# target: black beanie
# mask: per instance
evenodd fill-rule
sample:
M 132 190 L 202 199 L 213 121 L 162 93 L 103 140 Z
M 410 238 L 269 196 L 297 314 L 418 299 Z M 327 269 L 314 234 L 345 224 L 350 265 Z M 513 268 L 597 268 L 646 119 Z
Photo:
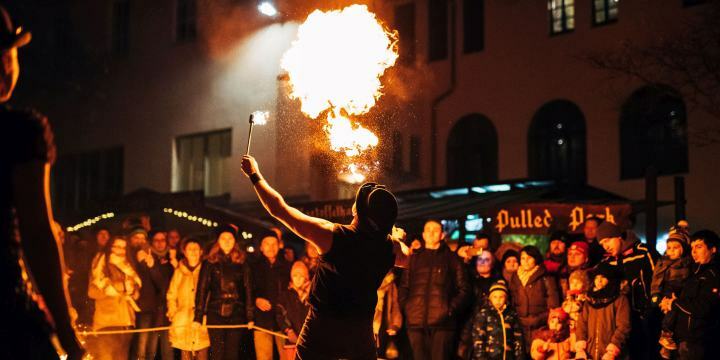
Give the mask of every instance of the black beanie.
M 383 233 L 389 233 L 397 218 L 398 208 L 397 201 L 392 193 L 386 190 L 384 186 L 371 183 L 366 183 L 358 191 L 356 197 L 356 208 L 359 220 L 368 223 L 376 230 Z
M 215 229 L 215 235 L 217 239 L 222 233 L 227 232 L 231 233 L 237 241 L 237 239 L 239 230 L 237 226 L 231 223 L 227 223 L 219 226 Z

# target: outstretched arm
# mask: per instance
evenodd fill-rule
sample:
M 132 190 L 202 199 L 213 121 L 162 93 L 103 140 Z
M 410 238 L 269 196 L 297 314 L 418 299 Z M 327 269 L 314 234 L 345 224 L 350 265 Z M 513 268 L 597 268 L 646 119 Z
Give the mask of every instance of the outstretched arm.
M 246 176 L 253 180 L 255 190 L 259 199 L 267 211 L 275 218 L 281 222 L 297 235 L 303 239 L 315 245 L 321 254 L 329 251 L 332 245 L 332 241 L 333 223 L 324 219 L 308 216 L 297 209 L 288 205 L 280 194 L 270 186 L 260 173 L 256 160 L 252 156 L 246 155 L 242 157 L 242 169 Z
M 83 352 L 72 327 L 69 310 L 70 300 L 66 282 L 64 278 L 65 270 L 62 247 L 51 228 L 51 224 L 54 220 L 50 203 L 49 185 L 50 181 L 50 164 L 43 161 L 36 160 L 18 165 L 13 174 L 13 193 L 19 228 L 22 235 L 22 247 L 31 272 L 44 299 L 48 309 L 52 315 L 57 334 L 63 348 L 68 354 L 71 359 L 79 358 Z

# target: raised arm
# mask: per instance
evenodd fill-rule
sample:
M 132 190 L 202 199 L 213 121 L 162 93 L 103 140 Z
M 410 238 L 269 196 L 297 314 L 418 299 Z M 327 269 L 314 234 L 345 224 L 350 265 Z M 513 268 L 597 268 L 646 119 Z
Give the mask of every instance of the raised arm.
M 252 156 L 244 155 L 242 161 L 242 170 L 252 181 L 257 195 L 266 210 L 275 218 L 281 222 L 298 236 L 316 246 L 321 254 L 329 251 L 332 245 L 332 241 L 333 223 L 324 219 L 308 216 L 297 209 L 288 205 L 280 194 L 270 186 L 260 173 L 256 160 Z

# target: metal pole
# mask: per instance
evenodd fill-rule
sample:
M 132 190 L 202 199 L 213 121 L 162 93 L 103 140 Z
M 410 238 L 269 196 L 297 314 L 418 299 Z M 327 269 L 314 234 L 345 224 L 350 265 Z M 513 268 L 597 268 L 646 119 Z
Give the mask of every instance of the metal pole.
M 648 247 L 655 249 L 657 240 L 657 170 L 653 165 L 646 167 L 645 180 L 645 201 L 646 223 L 646 239 Z
M 675 217 L 676 223 L 681 220 L 686 220 L 686 209 L 685 186 L 684 176 L 674 176 Z
M 247 144 L 246 151 L 246 155 L 249 155 L 251 142 L 252 137 L 252 133 L 254 124 L 254 115 L 251 113 L 249 117 L 249 131 Z

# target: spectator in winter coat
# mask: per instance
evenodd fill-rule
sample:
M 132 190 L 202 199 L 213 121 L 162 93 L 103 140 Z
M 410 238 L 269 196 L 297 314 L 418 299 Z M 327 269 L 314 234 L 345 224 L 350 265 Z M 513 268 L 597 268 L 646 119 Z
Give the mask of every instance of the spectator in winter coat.
M 523 336 L 517 313 L 507 302 L 509 293 L 504 281 L 500 280 L 495 284 L 491 286 L 487 301 L 481 306 L 477 307 L 472 319 L 471 336 L 471 358 L 478 360 L 496 359 L 515 360 L 525 358 L 525 352 Z
M 667 247 L 665 255 L 660 259 L 654 271 L 651 286 L 652 301 L 654 305 L 658 305 L 662 300 L 667 299 L 676 298 L 682 289 L 685 281 L 688 278 L 692 261 L 689 255 L 689 238 L 680 233 L 675 232 L 669 236 L 666 243 Z M 677 345 L 672 338 L 672 329 L 674 329 L 677 310 L 670 310 L 664 316 L 663 324 L 667 324 L 663 328 L 659 342 L 662 346 L 661 355 L 664 358 L 670 358 L 671 351 L 677 349 Z
M 602 259 L 605 253 L 604 249 L 601 245 L 599 240 L 601 240 L 597 235 L 597 231 L 599 227 L 603 222 L 603 220 L 597 217 L 592 216 L 586 219 L 583 225 L 583 233 L 585 240 L 589 246 L 589 258 L 590 266 L 593 266 L 599 263 Z
M 550 311 L 548 317 L 547 326 L 536 331 L 533 336 L 533 340 L 531 350 L 531 357 L 535 360 L 567 360 L 572 358 L 571 354 L 574 348 L 574 340 L 570 335 L 569 316 L 561 307 Z
M 694 263 L 690 277 L 686 281 L 678 297 L 663 300 L 659 306 L 665 311 L 678 311 L 674 327 L 674 336 L 679 340 L 678 353 L 678 359 L 718 359 L 720 355 L 717 344 L 717 340 L 720 336 L 720 272 L 718 268 L 717 253 L 718 244 L 720 240 L 717 234 L 708 230 L 702 230 L 694 233 L 691 237 L 692 256 Z M 664 320 L 663 329 L 669 328 L 671 324 L 667 324 Z
M 584 305 L 576 330 L 576 358 L 581 359 L 608 360 L 628 358 L 624 347 L 630 331 L 630 312 L 628 299 L 620 292 L 620 282 L 622 275 L 616 267 L 600 264 L 593 272 L 593 288 L 588 294 L 588 298 Z
M 238 230 L 234 224 L 228 224 L 217 228 L 217 240 L 211 248 L 207 257 L 203 262 L 199 276 L 196 293 L 193 329 L 199 329 L 204 322 L 205 316 L 207 325 L 235 325 L 247 323 L 254 326 L 253 286 L 250 267 L 246 260 L 245 254 L 239 247 L 236 241 Z M 240 355 L 240 347 L 241 329 L 208 329 L 211 343 L 210 359 L 238 359 Z
M 632 231 L 623 232 L 614 224 L 610 222 L 603 222 L 597 230 L 597 236 L 607 255 L 600 263 L 617 268 L 622 273 L 621 291 L 629 297 L 631 308 L 631 320 L 632 326 L 628 346 L 629 355 L 633 359 L 650 359 L 656 351 L 655 346 L 658 340 L 659 330 L 651 321 L 652 310 L 650 292 L 650 286 L 655 265 L 655 254 L 642 244 Z
M 308 269 L 304 262 L 296 260 L 291 269 L 289 285 L 281 291 L 277 304 L 274 309 L 276 320 L 282 330 L 289 338 L 285 340 L 284 349 L 285 357 L 291 359 L 295 359 L 295 348 L 299 335 L 308 312 L 310 308 L 307 299 L 310 292 L 311 283 Z
M 558 277 L 567 277 L 567 265 L 566 244 L 568 240 L 568 235 L 563 232 L 556 232 L 551 234 L 549 248 L 544 261 L 544 265 L 548 274 Z
M 569 289 L 569 275 L 578 270 L 586 270 L 589 266 L 589 245 L 584 241 L 574 241 L 567 250 L 567 268 L 564 274 L 559 279 L 559 283 L 562 293 L 563 298 L 567 297 Z
M 511 249 L 506 251 L 503 255 L 501 260 L 502 272 L 502 276 L 508 285 L 511 281 L 512 277 L 518 269 L 520 264 L 520 254 L 516 251 Z
M 127 256 L 127 239 L 121 236 L 115 236 L 111 240 L 104 254 L 100 256 L 92 269 L 90 283 L 88 289 L 88 296 L 95 300 L 95 309 L 93 317 L 93 330 L 125 330 L 135 326 L 135 313 L 140 310 L 135 301 L 139 298 L 139 289 L 143 285 Z M 94 357 L 100 359 L 106 359 L 127 358 L 132 335 L 128 334 L 100 335 L 96 344 L 97 350 L 90 349 Z
M 510 284 L 511 298 L 522 325 L 526 348 L 530 348 L 533 332 L 543 326 L 547 320 L 549 310 L 560 306 L 560 299 L 556 279 L 546 273 L 543 264 L 542 256 L 537 248 L 533 246 L 525 246 L 520 253 L 520 266 L 518 270 L 513 276 Z
M 273 307 L 277 302 L 281 290 L 286 288 L 290 280 L 290 265 L 279 253 L 279 245 L 278 238 L 273 235 L 264 237 L 261 242 L 260 249 L 261 256 L 256 260 L 252 266 L 254 277 L 253 281 L 254 285 L 255 321 L 259 327 L 275 331 L 282 330 L 276 322 Z M 255 330 L 253 336 L 256 356 L 257 360 L 272 360 L 274 347 L 281 355 L 281 360 L 286 360 L 282 351 L 284 340 L 267 333 Z
M 569 288 L 562 306 L 564 311 L 569 314 L 570 320 L 570 328 L 571 336 L 575 336 L 576 325 L 584 304 L 587 299 L 587 293 L 590 289 L 590 282 L 588 276 L 588 271 L 584 270 L 575 270 L 569 277 Z
M 171 321 L 171 328 L 169 332 L 169 340 L 173 348 L 181 349 L 181 360 L 192 360 L 194 355 L 196 360 L 208 360 L 209 336 L 206 328 L 193 329 L 190 325 L 192 325 L 194 315 L 196 290 L 201 268 L 201 262 L 202 248 L 199 242 L 193 238 L 186 238 L 179 247 L 184 256 L 174 273 L 167 292 L 167 316 Z
M 373 321 L 373 331 L 377 341 L 378 353 L 378 357 L 383 358 L 387 358 L 386 354 L 391 338 L 395 336 L 402 326 L 403 320 L 402 312 L 398 300 L 398 290 L 396 285 L 396 281 L 395 273 L 391 270 L 386 276 L 377 291 L 378 300 Z
M 425 247 L 415 252 L 410 258 L 408 269 L 404 271 L 399 289 L 399 301 L 404 310 L 410 343 L 413 350 L 415 360 L 432 359 L 447 359 L 454 353 L 452 350 L 457 322 L 456 316 L 463 311 L 468 301 L 470 289 L 463 263 L 445 244 L 442 226 L 438 221 L 433 220 L 425 222 L 423 236 Z

